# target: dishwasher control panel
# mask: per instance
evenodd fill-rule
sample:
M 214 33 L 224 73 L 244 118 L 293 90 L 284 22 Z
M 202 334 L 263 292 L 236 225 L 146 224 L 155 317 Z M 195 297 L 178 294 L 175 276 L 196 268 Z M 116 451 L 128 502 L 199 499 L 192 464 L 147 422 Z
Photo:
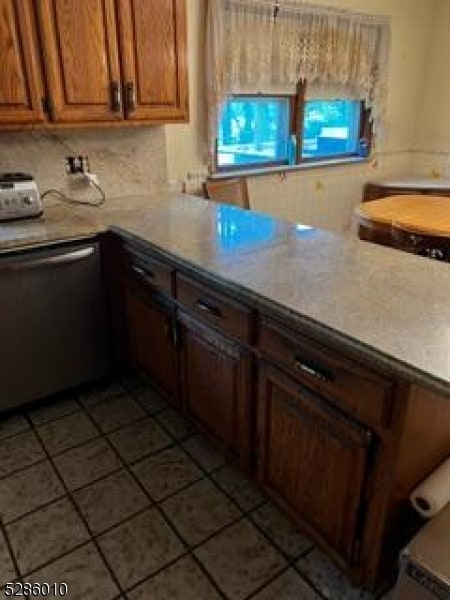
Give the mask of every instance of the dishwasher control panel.
M 42 203 L 37 185 L 32 176 L 22 173 L 5 173 L 0 175 L 0 221 L 5 221 L 23 218 L 37 217 L 42 214 Z

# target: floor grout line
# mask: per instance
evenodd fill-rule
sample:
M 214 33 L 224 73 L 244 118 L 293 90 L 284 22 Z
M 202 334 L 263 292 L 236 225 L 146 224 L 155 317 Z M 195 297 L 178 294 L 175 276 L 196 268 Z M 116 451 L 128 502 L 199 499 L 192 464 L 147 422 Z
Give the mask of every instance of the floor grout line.
M 12 544 L 5 526 L 2 519 L 0 517 L 0 533 L 2 533 L 11 559 L 16 573 L 15 580 L 20 579 L 18 580 L 22 581 L 21 577 L 22 577 L 20 569 L 14 553 Z
M 55 465 L 52 457 L 47 450 L 44 442 L 36 430 L 35 434 L 38 438 L 47 456 L 61 483 L 66 491 L 70 501 L 74 509 L 78 515 L 86 529 L 90 538 L 86 542 L 92 541 L 105 565 L 111 577 L 119 590 L 119 595 L 123 593 L 123 589 L 113 570 L 111 569 L 101 548 L 97 542 L 92 536 L 92 532 L 87 521 L 82 513 L 79 509 L 77 504 L 72 496 L 71 497 L 70 491 Z M 52 561 L 53 562 L 62 556 L 62 555 Z M 33 424 L 31 422 L 31 428 L 33 428 Z
M 0 529 L 4 532 L 10 554 L 18 577 L 22 580 L 21 572 L 5 529 L 5 525 L 11 525 L 31 514 L 67 497 L 80 518 L 89 535 L 89 539 L 33 570 L 30 574 L 39 570 L 82 547 L 90 543 L 94 544 L 109 573 L 119 590 L 119 598 L 126 599 L 126 593 L 153 578 L 183 558 L 190 556 L 208 579 L 223 600 L 229 600 L 226 594 L 219 586 L 195 553 L 197 549 L 241 521 L 248 521 L 284 559 L 287 563 L 275 573 L 263 584 L 246 596 L 245 600 L 253 598 L 284 573 L 293 568 L 302 580 L 321 598 L 325 599 L 322 593 L 307 576 L 298 569 L 296 563 L 313 551 L 315 547 L 312 541 L 309 549 L 293 557 L 287 554 L 277 543 L 254 519 L 252 514 L 267 503 L 269 499 L 265 498 L 249 509 L 243 509 L 234 495 L 212 477 L 229 463 L 224 462 L 209 471 L 183 444 L 196 434 L 216 451 L 216 448 L 203 433 L 195 429 L 181 437 L 171 431 L 157 416 L 169 410 L 178 415 L 177 409 L 149 384 L 131 390 L 121 383 L 125 392 L 107 397 L 87 408 L 77 394 L 74 398 L 79 406 L 77 410 L 37 425 L 32 422 L 28 413 L 22 414 L 31 426 L 4 438 L 0 442 L 30 431 L 38 440 L 45 454 L 43 459 L 0 477 L 0 481 L 48 460 L 66 492 L 65 494 L 14 519 L 6 524 L 0 523 Z M 122 587 L 99 544 L 98 539 L 141 514 L 154 508 L 183 546 L 184 552 L 171 561 L 128 588 Z M 239 516 L 199 542 L 192 545 L 185 540 L 160 504 L 205 480 L 210 481 L 239 512 Z M 93 532 L 73 495 L 122 471 L 128 473 L 149 501 L 148 505 L 97 534 Z M 161 499 L 155 500 L 134 472 L 133 467 L 171 448 L 177 448 L 184 452 L 197 467 L 202 475 Z M 100 439 L 104 439 L 119 461 L 121 466 L 73 490 L 68 488 L 53 459 Z M 150 418 L 168 435 L 170 443 L 163 447 L 135 460 L 126 460 L 108 437 L 112 434 Z M 83 412 L 98 431 L 98 435 L 55 454 L 51 454 L 39 434 L 38 428 L 78 413 Z M 107 432 L 103 431 L 100 425 L 90 413 L 88 409 L 128 395 L 144 410 L 145 414 Z M 157 410 L 151 409 L 136 396 L 147 389 L 164 402 L 165 406 Z M 253 480 L 244 475 L 240 474 L 249 484 L 254 485 Z M 181 413 L 179 417 L 189 423 Z
M 180 559 L 185 555 L 193 554 L 193 550 L 188 543 L 184 539 L 158 503 L 154 501 L 154 500 L 142 483 L 137 477 L 123 458 L 105 435 L 105 439 L 124 466 L 124 467 L 132 477 L 144 493 L 149 499 L 151 503 L 151 507 L 155 508 L 171 530 L 181 543 L 184 548 L 187 551 L 177 558 Z M 228 600 L 224 595 L 214 580 L 206 570 L 205 574 L 224 600 Z M 158 571 L 145 578 L 138 582 L 126 590 L 129 591 L 133 589 L 142 583 L 155 576 Z M 166 566 L 161 568 L 161 571 L 168 567 Z
M 201 480 L 208 480 L 241 512 L 240 517 L 232 521 L 197 544 L 193 546 L 187 545 L 190 549 L 188 553 L 195 557 L 196 562 L 202 565 L 202 570 L 207 574 L 210 580 L 212 577 L 195 554 L 195 550 L 213 538 L 242 520 L 248 519 L 255 528 L 282 556 L 287 563 L 286 570 L 292 567 L 295 562 L 308 553 L 314 548 L 313 543 L 309 550 L 293 558 L 289 557 L 261 527 L 251 519 L 250 514 L 266 503 L 268 499 L 264 500 L 258 505 L 247 511 L 243 510 L 235 498 L 224 489 L 211 476 L 225 466 L 226 462 L 214 469 L 209 471 L 183 446 L 181 441 L 174 439 L 174 445 L 180 447 L 191 459 L 205 475 Z M 168 429 L 164 423 L 160 423 L 161 427 L 173 438 L 173 434 Z M 180 539 L 185 542 L 173 524 L 172 528 Z M 157 508 L 160 501 L 156 502 L 149 494 L 149 496 Z M 186 486 L 186 489 L 196 484 L 198 480 Z M 203 439 L 206 439 L 202 433 L 197 431 L 196 433 L 202 436 Z M 277 573 L 277 578 L 282 573 L 284 569 Z M 176 495 L 183 490 L 179 490 L 172 495 Z M 267 583 L 261 587 L 260 591 L 266 587 Z M 156 574 L 153 574 L 144 580 L 151 578 Z M 307 583 L 301 574 L 298 575 Z M 166 518 L 165 512 L 161 510 Z M 168 518 L 164 519 L 169 522 Z M 146 410 L 145 406 L 142 407 Z M 251 484 L 252 482 L 248 479 Z

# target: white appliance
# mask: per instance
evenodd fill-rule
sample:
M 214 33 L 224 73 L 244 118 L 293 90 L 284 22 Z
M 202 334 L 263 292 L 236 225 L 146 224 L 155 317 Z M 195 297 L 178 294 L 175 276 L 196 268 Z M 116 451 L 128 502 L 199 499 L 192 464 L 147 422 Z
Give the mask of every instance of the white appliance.
M 0 175 L 0 221 L 7 221 L 24 218 L 39 217 L 43 211 L 42 202 L 37 185 L 32 176 L 24 173 L 4 173 Z

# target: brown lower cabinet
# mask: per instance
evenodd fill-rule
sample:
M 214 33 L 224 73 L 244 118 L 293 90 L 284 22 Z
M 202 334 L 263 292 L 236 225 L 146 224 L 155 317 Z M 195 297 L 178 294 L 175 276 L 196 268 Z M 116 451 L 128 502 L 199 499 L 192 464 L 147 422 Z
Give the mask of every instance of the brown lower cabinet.
M 410 492 L 450 453 L 450 404 L 447 398 L 423 388 L 368 361 L 360 362 L 355 354 L 349 354 L 337 343 L 330 346 L 300 330 L 285 317 L 276 320 L 258 311 L 247 298 L 224 291 L 205 278 L 191 277 L 191 269 L 180 267 L 144 246 L 126 241 L 119 251 L 116 240 L 109 251 L 109 279 L 122 311 L 115 310 L 117 347 L 122 348 L 124 336 L 127 340 L 128 360 L 150 375 L 169 397 L 178 401 L 184 413 L 215 441 L 220 442 L 316 543 L 345 570 L 355 584 L 377 591 L 394 579 L 399 552 L 422 525 L 409 503 Z
M 224 447 L 238 458 L 241 465 L 246 471 L 250 467 L 252 442 L 252 395 L 251 391 L 252 361 L 251 352 L 241 344 L 226 337 L 219 332 L 186 313 L 181 312 L 179 318 L 181 325 L 180 333 L 181 393 L 184 411 L 218 440 Z
M 175 312 L 173 302 L 148 285 L 129 276 L 126 281 L 125 292 L 125 305 L 127 332 L 128 353 L 129 359 L 132 363 L 152 377 L 158 385 L 175 404 L 178 397 L 178 371 L 177 350 L 174 337 L 175 325 Z
M 372 433 L 357 422 L 345 416 L 316 394 L 308 390 L 280 370 L 263 363 L 259 369 L 259 389 L 257 403 L 257 468 L 259 481 L 270 493 L 278 498 L 295 518 L 311 528 L 349 565 L 357 563 L 364 516 L 365 498 L 372 438 Z

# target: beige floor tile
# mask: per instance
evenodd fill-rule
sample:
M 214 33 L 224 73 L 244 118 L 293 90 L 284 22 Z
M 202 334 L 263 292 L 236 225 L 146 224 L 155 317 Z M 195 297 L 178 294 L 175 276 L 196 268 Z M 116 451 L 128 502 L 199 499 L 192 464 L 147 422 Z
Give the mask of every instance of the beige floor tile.
M 36 437 L 34 433 L 30 430 L 0 441 L 0 477 L 1 477 L 37 462 L 45 458 L 45 453 Z
M 126 589 L 139 582 L 167 564 L 183 553 L 184 549 L 181 543 L 157 510 L 153 508 L 137 516 L 98 538 L 102 549 L 107 559 L 123 588 Z
M 234 468 L 228 465 L 225 465 L 212 474 L 212 478 L 219 484 L 221 488 L 235 500 L 245 512 L 252 509 L 265 501 L 265 497 L 261 491 L 249 480 Z
M 290 569 L 277 578 L 271 583 L 252 598 L 252 600 L 320 600 L 320 598 L 310 586 L 292 569 Z
M 73 414 L 37 427 L 37 432 L 43 441 L 49 453 L 54 454 L 61 452 L 84 442 L 97 436 L 98 432 L 87 415 L 82 412 L 78 412 Z
M 63 499 L 22 518 L 6 527 L 20 570 L 25 574 L 58 557 L 88 539 L 88 533 L 79 516 L 68 499 Z
M 312 548 L 313 544 L 307 537 L 300 533 L 297 526 L 275 506 L 269 502 L 251 513 L 251 517 L 257 524 L 282 551 L 291 559 L 298 557 Z
M 131 476 L 126 470 L 122 470 L 74 493 L 74 498 L 94 534 L 100 533 L 139 511 L 149 504 L 149 500 Z
M 221 597 L 207 577 L 191 557 L 185 557 L 137 587 L 131 592 L 127 594 L 129 600 L 219 600 Z
M 167 446 L 172 443 L 170 437 L 164 432 L 156 421 L 150 418 L 148 418 L 133 423 L 112 433 L 108 436 L 112 443 L 119 452 L 123 459 L 129 463 L 134 462 Z
M 236 600 L 241 600 L 270 580 L 274 575 L 286 565 L 286 561 L 276 550 L 254 527 L 249 521 L 245 520 L 231 526 L 195 550 L 196 555 L 216 582 L 229 598 Z
M 105 401 L 110 398 L 119 396 L 127 393 L 125 389 L 119 382 L 100 385 L 79 394 L 79 398 L 84 407 L 90 407 Z
M 186 441 L 182 443 L 183 448 L 193 457 L 196 462 L 200 464 L 202 468 L 209 472 L 221 466 L 225 463 L 225 455 L 216 448 L 204 437 L 200 435 L 190 436 Z
M 321 593 L 326 598 L 330 600 L 372 600 L 371 594 L 364 593 L 358 588 L 353 587 L 340 570 L 318 549 L 315 549 L 305 557 L 299 560 L 296 565 L 301 574 L 304 574 L 307 578 Z
M 145 416 L 145 412 L 137 402 L 129 395 L 108 398 L 106 401 L 86 409 L 103 432 L 108 432 L 128 424 Z
M 25 417 L 21 415 L 15 415 L 15 416 L 4 418 L 0 421 L 0 440 L 17 434 L 30 428 L 29 423 Z
M 69 592 L 63 597 L 69 600 L 111 600 L 119 595 L 119 590 L 112 578 L 99 553 L 92 543 L 88 543 L 59 559 L 33 574 L 29 579 L 38 582 L 49 582 L 66 583 Z M 45 596 L 36 596 L 40 599 Z
M 169 406 L 167 402 L 162 397 L 159 393 L 149 387 L 145 387 L 145 388 L 134 391 L 133 394 L 138 401 L 146 410 L 148 414 L 153 415 L 158 413 L 163 410 L 167 409 Z
M 4 523 L 6 523 L 50 502 L 66 493 L 51 464 L 47 460 L 27 468 L 4 479 L 0 480 L 0 515 Z
M 120 461 L 105 439 L 98 438 L 89 442 L 84 445 L 63 453 L 54 457 L 54 462 L 59 472 L 70 490 L 74 490 L 118 469 L 122 466 Z
M 28 413 L 31 420 L 35 426 L 41 425 L 54 420 L 81 410 L 80 406 L 76 400 L 72 398 L 58 399 L 52 403 L 33 410 Z
M 15 580 L 17 575 L 9 552 L 2 532 L 0 532 L 0 588 L 7 583 Z
M 202 477 L 203 473 L 183 450 L 178 447 L 171 447 L 141 461 L 132 467 L 133 471 L 155 501 L 159 501 L 172 494 L 188 484 Z
M 184 540 L 191 545 L 196 545 L 240 516 L 240 512 L 209 480 L 202 480 L 163 502 L 161 506 Z
M 156 418 L 169 432 L 177 441 L 181 440 L 192 434 L 195 430 L 194 425 L 185 419 L 176 410 L 168 409 L 158 413 Z

